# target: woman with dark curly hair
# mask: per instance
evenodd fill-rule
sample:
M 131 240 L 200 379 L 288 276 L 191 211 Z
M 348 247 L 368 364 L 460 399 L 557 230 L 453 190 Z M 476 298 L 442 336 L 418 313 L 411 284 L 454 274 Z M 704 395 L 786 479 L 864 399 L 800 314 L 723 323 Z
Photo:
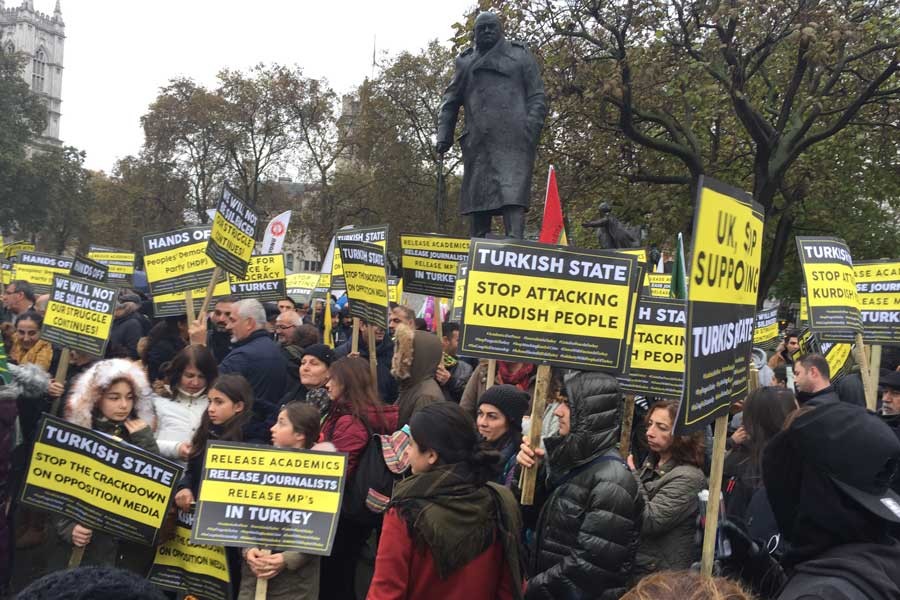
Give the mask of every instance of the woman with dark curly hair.
M 696 558 L 697 547 L 694 541 L 695 521 L 698 511 L 698 492 L 706 488 L 706 479 L 701 469 L 704 463 L 704 440 L 701 431 L 688 436 L 673 436 L 678 406 L 676 401 L 662 401 L 652 406 L 646 418 L 646 439 L 650 452 L 644 464 L 639 470 L 635 469 L 633 458 L 629 455 L 628 464 L 640 483 L 640 489 L 645 501 L 645 511 L 635 569 L 639 575 L 662 570 L 688 568 Z

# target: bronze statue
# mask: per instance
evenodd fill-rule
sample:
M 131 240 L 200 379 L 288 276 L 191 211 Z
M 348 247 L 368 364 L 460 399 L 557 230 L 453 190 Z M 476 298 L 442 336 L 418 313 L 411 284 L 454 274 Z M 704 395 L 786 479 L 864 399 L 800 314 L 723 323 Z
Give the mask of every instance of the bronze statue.
M 524 215 L 528 208 L 535 151 L 547 111 L 542 80 L 535 59 L 523 43 L 504 39 L 498 17 L 492 12 L 482 12 L 475 20 L 475 48 L 469 48 L 456 58 L 454 76 L 444 94 L 439 114 L 436 150 L 442 156 L 452 145 L 459 107 L 464 106 L 465 128 L 459 139 L 463 157 L 464 170 L 460 202 L 460 214 L 471 215 L 471 237 L 484 237 L 490 232 L 492 216 L 502 214 L 507 237 L 522 239 L 524 235 Z
M 597 228 L 598 241 L 601 249 L 640 248 L 640 233 L 637 228 L 626 225 L 612 215 L 612 210 L 608 203 L 604 202 L 599 206 L 600 214 L 597 219 L 582 223 L 585 228 Z

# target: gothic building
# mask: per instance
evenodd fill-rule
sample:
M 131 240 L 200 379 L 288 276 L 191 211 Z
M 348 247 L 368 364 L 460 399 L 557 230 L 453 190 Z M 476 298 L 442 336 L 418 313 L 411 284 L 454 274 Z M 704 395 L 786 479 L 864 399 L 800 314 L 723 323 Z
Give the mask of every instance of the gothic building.
M 26 54 L 30 59 L 23 71 L 22 76 L 30 85 L 32 90 L 41 97 L 48 110 L 47 125 L 41 137 L 35 141 L 38 146 L 43 144 L 60 146 L 61 84 L 63 70 L 64 26 L 59 0 L 56 0 L 55 9 L 52 16 L 35 10 L 33 0 L 23 0 L 20 6 L 7 8 L 4 0 L 0 0 L 0 49 L 6 52 L 17 52 Z

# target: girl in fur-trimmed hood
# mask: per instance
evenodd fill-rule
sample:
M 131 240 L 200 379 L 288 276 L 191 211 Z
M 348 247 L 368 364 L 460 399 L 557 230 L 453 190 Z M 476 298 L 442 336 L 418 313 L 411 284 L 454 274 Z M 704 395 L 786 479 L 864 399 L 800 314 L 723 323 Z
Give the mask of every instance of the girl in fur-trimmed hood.
M 144 372 L 128 360 L 111 359 L 98 362 L 92 366 L 77 379 L 66 401 L 65 417 L 68 422 L 120 438 L 126 442 L 155 454 L 160 453 L 149 424 L 154 420 L 152 393 Z M 55 518 L 55 526 L 62 543 L 55 546 L 55 555 L 50 562 L 52 568 L 65 568 L 73 547 L 85 547 L 82 565 L 114 566 L 145 574 L 153 557 L 153 549 L 100 532 L 95 532 L 71 519 Z
M 104 395 L 115 382 L 127 382 L 133 396 L 132 406 L 126 418 L 117 423 L 121 428 L 127 420 L 141 420 L 146 425 L 152 424 L 154 418 L 153 395 L 146 376 L 140 368 L 130 361 L 123 359 L 109 359 L 97 363 L 77 379 L 66 401 L 65 417 L 68 422 L 87 428 L 99 429 L 107 434 L 106 427 L 95 427 L 95 423 L 111 422 L 116 424 L 116 418 L 111 419 L 103 415 L 100 405 Z

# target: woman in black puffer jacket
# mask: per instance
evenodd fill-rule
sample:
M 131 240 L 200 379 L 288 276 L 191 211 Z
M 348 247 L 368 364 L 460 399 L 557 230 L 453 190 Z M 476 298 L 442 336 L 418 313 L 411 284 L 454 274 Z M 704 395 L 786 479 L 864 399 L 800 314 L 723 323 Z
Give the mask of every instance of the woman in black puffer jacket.
M 559 420 L 559 434 L 544 438 L 545 452 L 539 448 L 534 451 L 524 442 L 517 458 L 520 465 L 529 466 L 546 455 L 547 464 L 541 464 L 536 487 L 535 508 L 540 507 L 531 550 L 530 573 L 526 593 L 526 599 L 579 598 L 617 599 L 626 591 L 639 542 L 644 507 L 637 483 L 615 448 L 620 436 L 622 395 L 614 378 L 602 373 L 584 372 L 573 377 L 567 384 L 568 400 L 557 407 L 555 413 Z

